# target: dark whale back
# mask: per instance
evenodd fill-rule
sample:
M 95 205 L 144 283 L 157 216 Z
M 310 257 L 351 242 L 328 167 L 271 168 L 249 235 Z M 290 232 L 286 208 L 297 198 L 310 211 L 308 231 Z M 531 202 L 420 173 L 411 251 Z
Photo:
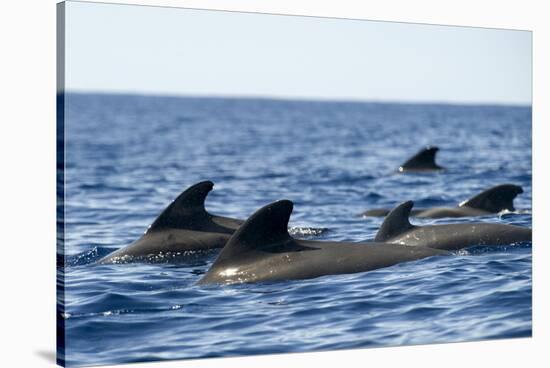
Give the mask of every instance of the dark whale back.
M 229 284 L 234 283 L 300 279 L 312 278 L 327 275 L 363 272 L 436 255 L 448 255 L 448 252 L 425 247 L 411 247 L 383 242 L 365 242 L 361 243 L 305 240 L 293 239 L 289 234 L 287 228 L 293 205 L 291 201 L 281 200 L 263 207 L 254 213 L 230 238 L 206 274 L 198 281 L 198 285 L 217 283 Z
M 293 239 L 288 232 L 288 224 L 293 208 L 293 202 L 286 200 L 280 200 L 265 206 L 256 212 L 240 226 L 223 248 L 211 268 L 215 268 L 217 264 L 229 261 L 239 257 L 248 252 L 254 252 L 263 250 L 277 246 L 284 246 L 293 243 Z
M 457 223 L 416 226 L 410 224 L 409 217 L 413 202 L 408 201 L 401 204 L 391 211 L 385 219 L 376 236 L 375 241 L 380 241 L 397 244 L 426 247 L 450 251 L 457 250 L 477 245 L 492 246 L 506 245 L 520 242 L 531 241 L 532 237 L 531 229 L 519 226 L 499 223 Z
M 488 189 L 465 201 L 460 203 L 459 207 L 468 207 L 483 210 L 492 213 L 497 213 L 503 210 L 515 211 L 513 201 L 517 195 L 524 192 L 521 186 L 510 184 L 502 184 Z
M 240 224 L 239 220 L 230 219 L 212 215 L 205 210 L 205 200 L 208 194 L 212 189 L 214 185 L 211 181 L 203 181 L 192 186 L 183 192 L 160 214 L 147 230 L 145 234 L 149 234 L 168 229 L 172 229 L 189 230 L 231 234 L 234 230 Z
M 190 187 L 183 192 L 169 205 L 160 214 L 141 237 L 127 246 L 107 255 L 97 262 L 101 264 L 112 263 L 123 263 L 139 261 L 153 262 L 158 258 L 162 263 L 167 260 L 160 255 L 174 254 L 176 255 L 190 251 L 199 251 L 223 247 L 231 235 L 243 221 L 236 219 L 212 215 L 205 210 L 205 199 L 213 187 L 212 181 L 203 181 Z
M 440 148 L 433 146 L 427 146 L 412 157 L 399 167 L 398 171 L 402 172 L 409 171 L 432 171 L 443 170 L 443 167 L 437 165 L 435 161 L 436 154 Z
M 464 217 L 479 216 L 485 216 L 494 213 L 498 213 L 504 210 L 515 211 L 514 203 L 513 202 L 517 195 L 524 192 L 521 186 L 510 184 L 503 184 L 489 188 L 462 202 L 457 207 L 438 207 L 418 209 L 414 209 L 410 211 L 410 216 L 414 216 L 422 218 Z M 366 211 L 361 214 L 363 216 L 387 216 L 391 211 L 391 209 L 381 208 Z
M 394 208 L 385 218 L 376 235 L 374 241 L 379 242 L 383 242 L 391 238 L 401 234 L 415 227 L 409 221 L 410 212 L 413 206 L 413 201 L 407 201 Z

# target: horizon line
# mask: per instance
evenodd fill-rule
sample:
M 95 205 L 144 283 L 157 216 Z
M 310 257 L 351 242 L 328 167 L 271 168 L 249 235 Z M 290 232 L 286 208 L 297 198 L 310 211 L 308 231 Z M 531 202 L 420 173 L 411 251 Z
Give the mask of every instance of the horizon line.
M 412 100 L 370 99 L 365 99 L 353 97 L 342 97 L 298 96 L 268 95 L 241 94 L 234 94 L 198 93 L 194 94 L 190 93 L 161 92 L 145 91 L 109 90 L 81 89 L 71 88 L 69 89 L 62 89 L 61 93 L 79 94 L 112 95 L 148 96 L 155 97 L 179 98 L 230 99 L 290 101 L 315 102 L 355 103 L 385 104 L 422 105 L 436 105 L 473 106 L 492 106 L 532 108 L 532 100 L 529 102 L 507 102 L 485 101 L 438 100 Z

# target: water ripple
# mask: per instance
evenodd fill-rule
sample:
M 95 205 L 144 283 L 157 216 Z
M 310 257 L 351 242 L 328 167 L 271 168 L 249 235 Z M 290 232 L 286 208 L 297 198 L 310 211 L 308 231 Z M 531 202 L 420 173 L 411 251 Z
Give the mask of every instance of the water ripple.
M 159 360 L 415 344 L 531 336 L 532 317 L 532 244 L 524 243 L 495 248 L 475 247 L 447 257 L 434 257 L 365 273 L 321 277 L 317 279 L 227 286 L 198 287 L 196 283 L 215 259 L 217 251 L 186 258 L 179 263 L 135 263 L 116 265 L 97 265 L 96 260 L 138 238 L 171 200 L 187 186 L 207 178 L 216 184 L 206 203 L 211 213 L 243 219 L 270 201 L 287 198 L 296 202 L 290 225 L 293 236 L 338 241 L 359 241 L 373 237 L 382 220 L 378 218 L 363 219 L 356 215 L 372 208 L 389 207 L 412 198 L 418 206 L 451 206 L 492 185 L 509 182 L 521 185 L 525 191 L 515 200 L 517 211 L 475 219 L 531 227 L 531 132 L 530 109 L 506 107 L 386 104 L 229 99 L 182 98 L 74 94 L 67 97 L 66 227 L 65 254 L 57 255 L 64 276 L 67 364 L 109 364 Z M 438 162 L 449 170 L 437 175 L 396 175 L 396 167 L 425 143 L 441 146 Z M 413 219 L 413 223 L 446 223 L 450 219 L 432 220 Z M 474 219 L 456 219 L 464 223 Z

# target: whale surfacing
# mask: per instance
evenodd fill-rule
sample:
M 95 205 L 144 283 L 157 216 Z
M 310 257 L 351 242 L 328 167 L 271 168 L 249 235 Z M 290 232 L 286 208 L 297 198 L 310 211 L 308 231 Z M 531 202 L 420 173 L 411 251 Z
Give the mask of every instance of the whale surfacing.
M 530 228 L 512 225 L 495 223 L 466 223 L 416 226 L 409 223 L 409 216 L 413 205 L 413 201 L 407 201 L 398 206 L 387 215 L 374 240 L 376 242 L 385 242 L 395 244 L 401 244 L 409 246 L 419 246 L 452 251 L 478 245 L 485 246 L 492 246 L 507 245 L 532 240 L 532 232 Z
M 408 201 L 395 208 L 386 218 L 374 240 L 362 242 L 345 242 L 302 240 L 294 239 L 288 232 L 288 222 L 293 209 L 292 201 L 282 200 L 265 206 L 254 213 L 230 238 L 210 268 L 197 284 L 228 284 L 283 280 L 307 279 L 328 275 L 345 274 L 369 271 L 423 258 L 442 255 L 451 255 L 451 251 L 465 248 L 475 245 L 499 245 L 531 240 L 531 229 L 512 225 L 488 223 L 473 223 L 425 226 L 421 227 L 412 225 L 407 219 L 414 202 Z
M 505 210 L 510 211 L 516 211 L 513 202 L 517 195 L 524 192 L 521 186 L 510 184 L 502 184 L 487 189 L 464 201 L 455 207 L 441 207 L 413 209 L 410 213 L 411 216 L 422 218 L 467 217 L 491 215 Z M 379 208 L 366 211 L 360 215 L 368 217 L 386 216 L 392 209 Z
M 307 279 L 326 275 L 364 272 L 394 265 L 400 263 L 438 255 L 445 255 L 450 253 L 441 250 L 425 247 L 412 247 L 396 244 L 369 242 L 360 243 L 300 240 L 291 237 L 287 229 L 293 206 L 292 201 L 282 200 L 270 204 L 256 211 L 231 237 L 209 270 L 199 282 L 199 284 L 227 284 L 282 280 Z
M 439 150 L 439 148 L 435 146 L 427 146 L 401 165 L 398 169 L 399 172 L 424 172 L 439 171 L 444 170 L 444 168 L 436 164 L 435 160 L 436 154 Z
M 131 244 L 108 255 L 98 261 L 100 264 L 113 263 L 123 263 L 142 260 L 151 261 L 155 256 L 164 255 L 171 255 L 176 256 L 184 252 L 213 249 L 223 247 L 232 234 L 243 222 L 242 220 L 213 215 L 207 212 L 204 204 L 206 197 L 215 185 L 210 181 L 203 181 L 192 186 L 183 192 L 160 214 L 147 230 L 143 236 Z

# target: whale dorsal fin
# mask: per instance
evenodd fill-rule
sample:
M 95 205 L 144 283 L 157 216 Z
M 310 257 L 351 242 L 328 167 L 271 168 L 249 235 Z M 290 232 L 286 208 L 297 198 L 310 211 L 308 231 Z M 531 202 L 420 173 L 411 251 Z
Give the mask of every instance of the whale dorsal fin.
M 399 235 L 408 230 L 414 227 L 409 221 L 409 216 L 412 208 L 414 204 L 413 201 L 407 201 L 394 208 L 385 218 L 374 240 L 377 241 L 383 242 L 395 236 Z
M 503 210 L 515 211 L 513 201 L 518 194 L 523 193 L 523 190 L 521 186 L 510 184 L 503 184 L 488 189 L 465 201 L 459 204 L 460 207 L 469 207 L 484 210 L 493 213 L 497 213 Z
M 234 258 L 239 257 L 248 252 L 271 248 L 275 246 L 281 245 L 293 239 L 288 232 L 288 222 L 293 209 L 293 203 L 288 200 L 279 200 L 263 207 L 257 211 L 246 220 L 230 238 L 220 253 L 214 264 Z
M 427 146 L 412 157 L 399 167 L 399 171 L 414 170 L 439 170 L 444 168 L 436 164 L 435 159 L 436 154 L 440 148 L 433 146 Z
M 156 219 L 148 229 L 147 233 L 162 229 L 170 228 L 181 229 L 192 229 L 197 226 L 200 227 L 200 224 L 210 217 L 205 208 L 205 200 L 208 194 L 212 189 L 214 185 L 211 181 L 202 181 L 190 187 L 180 194 Z

